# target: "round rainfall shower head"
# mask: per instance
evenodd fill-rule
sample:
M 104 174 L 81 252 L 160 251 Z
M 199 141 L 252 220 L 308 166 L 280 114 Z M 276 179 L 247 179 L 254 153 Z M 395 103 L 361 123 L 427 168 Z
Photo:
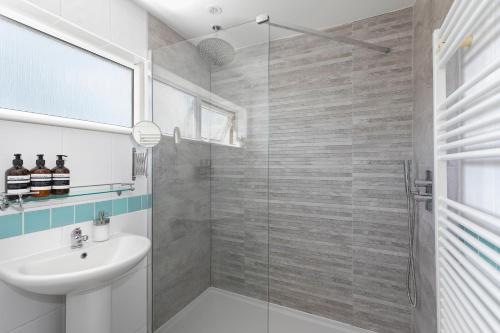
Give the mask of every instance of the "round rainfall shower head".
M 199 43 L 197 47 L 200 55 L 205 61 L 211 65 L 220 66 L 226 65 L 230 63 L 234 60 L 235 54 L 235 50 L 233 46 L 226 41 L 220 38 L 215 37 L 211 37 L 203 40 Z M 222 28 L 219 26 L 214 26 L 213 30 L 217 32 Z

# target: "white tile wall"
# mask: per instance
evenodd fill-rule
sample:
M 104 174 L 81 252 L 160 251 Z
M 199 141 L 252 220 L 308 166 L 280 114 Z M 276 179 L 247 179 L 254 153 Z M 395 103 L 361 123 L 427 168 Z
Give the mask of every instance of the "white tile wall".
M 34 319 L 39 318 L 55 310 L 63 304 L 63 298 L 58 296 L 36 295 L 14 288 L 0 281 L 0 319 L 2 324 L 0 327 L 0 332 L 9 332 L 14 329 L 21 326 Z
M 68 155 L 67 167 L 70 168 L 72 176 L 72 184 L 76 186 L 109 182 L 112 178 L 112 166 L 111 162 L 112 150 L 112 138 L 114 134 L 74 129 L 63 128 L 62 152 Z
M 109 40 L 110 34 L 110 0 L 62 0 L 62 16 L 81 27 L 90 31 Z
M 113 170 L 112 177 L 112 182 L 131 182 L 132 165 L 131 152 L 131 148 L 133 145 L 132 138 L 127 135 L 118 135 L 116 134 L 111 137 L 111 169 Z
M 147 13 L 131 0 L 27 0 L 41 8 L 60 16 L 101 37 L 111 41 L 130 51 L 144 57 L 147 57 Z
M 0 147 L 0 191 L 4 191 L 4 171 L 11 167 L 14 153 L 21 153 L 24 161 L 24 166 L 29 169 L 35 166 L 36 154 L 45 154 L 46 165 L 50 168 L 55 167 L 56 154 L 68 154 L 66 165 L 71 171 L 72 185 L 86 185 L 113 182 L 130 182 L 132 165 L 131 150 L 135 145 L 129 135 L 107 133 L 83 130 L 5 121 L 0 120 L 0 142 L 8 143 Z M 138 184 L 139 190 L 133 194 L 139 194 L 146 189 L 142 184 Z
M 4 188 L 3 171 L 10 167 L 14 152 L 22 153 L 27 168 L 33 167 L 37 152 L 46 154 L 47 167 L 52 167 L 55 162 L 55 155 L 61 153 L 69 155 L 67 165 L 71 169 L 73 185 L 86 185 L 101 182 L 122 182 L 131 180 L 131 150 L 133 143 L 128 136 L 123 135 L 4 121 L 0 121 L 0 142 L 5 143 L 0 146 L 0 191 Z M 143 56 L 147 55 L 147 13 L 129 0 L 29 0 L 40 7 L 63 17 L 133 52 Z M 0 333 L 63 333 L 65 320 L 64 309 L 64 298 L 57 296 L 42 296 L 21 291 L 0 282 Z M 129 276 L 124 277 L 113 285 L 113 332 L 146 332 L 147 293 L 146 260 Z M 22 256 L 69 244 L 69 234 L 74 226 L 51 230 L 0 240 L 0 262 L 13 253 Z M 139 211 L 134 213 L 112 217 L 111 233 L 126 232 L 147 236 L 147 211 Z M 145 194 L 148 186 L 143 178 L 136 183 L 136 190 L 133 195 Z M 91 223 L 83 223 L 82 228 L 91 234 Z
M 148 49 L 147 42 L 147 14 L 145 11 L 138 9 L 138 6 L 130 0 L 110 0 L 110 9 L 111 13 L 110 18 L 110 39 L 117 44 L 125 48 L 145 57 L 148 55 L 143 52 Z
M 58 15 L 61 15 L 61 10 L 62 0 L 28 0 L 32 3 L 40 7 L 41 8 L 51 12 Z
M 52 333 L 63 332 L 65 329 L 65 307 L 61 306 L 53 311 L 48 313 L 41 317 L 22 326 L 15 329 L 12 333 L 37 333 L 54 332 Z

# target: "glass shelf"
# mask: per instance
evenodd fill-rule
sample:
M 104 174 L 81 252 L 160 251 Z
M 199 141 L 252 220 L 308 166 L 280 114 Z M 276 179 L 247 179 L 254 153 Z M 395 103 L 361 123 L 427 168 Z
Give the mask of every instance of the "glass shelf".
M 70 187 L 70 193 L 63 195 L 49 195 L 49 196 L 40 198 L 32 197 L 32 195 L 38 192 L 31 192 L 18 195 L 8 195 L 5 193 L 0 193 L 0 209 L 3 210 L 11 206 L 19 206 L 20 209 L 23 209 L 23 204 L 33 202 L 42 202 L 61 199 L 94 195 L 111 193 L 115 193 L 119 196 L 124 192 L 135 191 L 134 183 L 111 183 L 109 184 L 103 184 L 80 186 L 74 186 Z

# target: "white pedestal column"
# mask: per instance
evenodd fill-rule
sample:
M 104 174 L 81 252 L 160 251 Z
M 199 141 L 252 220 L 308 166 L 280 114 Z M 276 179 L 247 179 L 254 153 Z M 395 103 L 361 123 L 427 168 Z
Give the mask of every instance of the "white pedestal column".
M 106 287 L 82 293 L 68 294 L 66 297 L 66 333 L 111 333 L 111 286 Z

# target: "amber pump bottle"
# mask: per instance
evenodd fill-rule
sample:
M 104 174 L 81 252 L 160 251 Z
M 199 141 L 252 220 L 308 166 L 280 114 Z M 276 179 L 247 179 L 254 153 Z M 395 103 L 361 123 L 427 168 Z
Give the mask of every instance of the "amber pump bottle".
M 59 158 L 56 161 L 56 167 L 51 170 L 53 178 L 52 193 L 56 195 L 64 195 L 70 193 L 70 170 L 65 167 L 65 160 L 62 158 L 68 156 L 64 155 L 55 155 Z
M 30 171 L 23 167 L 23 161 L 21 158 L 21 154 L 14 154 L 15 158 L 13 161 L 13 167 L 7 170 L 5 174 L 5 191 L 8 195 L 7 198 L 11 200 L 18 198 L 19 194 L 30 193 Z
M 52 174 L 50 170 L 45 167 L 45 160 L 43 159 L 44 155 L 42 154 L 37 154 L 38 158 L 36 161 L 36 167 L 31 170 L 31 192 L 38 192 L 37 194 L 33 194 L 33 196 L 38 198 L 42 197 L 46 197 L 50 195 L 52 186 Z

